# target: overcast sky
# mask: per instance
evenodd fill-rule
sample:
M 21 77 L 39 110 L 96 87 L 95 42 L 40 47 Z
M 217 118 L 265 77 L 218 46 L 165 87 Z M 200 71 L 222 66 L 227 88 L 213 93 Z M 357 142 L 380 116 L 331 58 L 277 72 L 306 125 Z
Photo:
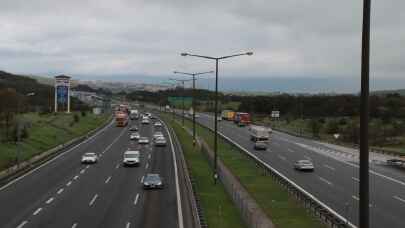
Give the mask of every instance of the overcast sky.
M 115 80 L 120 75 L 133 76 L 138 81 L 145 77 L 167 77 L 173 70 L 188 71 L 200 71 L 213 70 L 214 62 L 190 57 L 181 57 L 180 53 L 184 51 L 204 55 L 219 56 L 249 51 L 253 51 L 254 55 L 225 60 L 220 66 L 221 77 L 303 78 L 307 77 L 338 78 L 342 77 L 354 80 L 359 79 L 360 63 L 362 0 L 230 0 L 226 1 L 208 0 L 71 0 L 67 1 L 45 0 L 0 0 L 0 69 L 16 73 L 35 74 L 50 76 L 62 73 L 78 77 Z M 404 77 L 405 41 L 405 1 L 399 0 L 372 1 L 372 29 L 371 78 L 394 80 Z

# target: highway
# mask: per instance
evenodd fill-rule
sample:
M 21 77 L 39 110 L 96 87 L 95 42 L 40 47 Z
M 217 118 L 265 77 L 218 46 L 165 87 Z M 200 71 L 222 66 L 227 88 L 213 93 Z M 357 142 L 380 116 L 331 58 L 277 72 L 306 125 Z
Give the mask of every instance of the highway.
M 128 128 L 117 127 L 112 123 L 98 134 L 64 153 L 39 168 L 4 186 L 0 187 L 0 227 L 4 228 L 55 227 L 89 228 L 94 227 L 117 227 L 130 228 L 135 227 L 152 228 L 180 228 L 178 219 L 179 213 L 176 183 L 172 149 L 167 131 L 161 127 L 159 131 L 163 132 L 168 142 L 167 147 L 155 147 L 152 143 L 148 145 L 140 145 L 135 141 L 130 141 Z M 143 190 L 142 185 L 143 178 L 146 173 L 158 173 L 163 177 L 165 188 L 161 190 Z M 122 155 L 128 149 L 140 150 L 141 156 L 141 165 L 137 167 L 122 167 Z M 152 123 L 148 125 L 141 125 L 139 121 L 134 120 L 129 125 L 139 125 L 140 136 L 148 136 L 151 141 L 153 133 L 156 130 Z M 96 152 L 99 156 L 99 163 L 86 165 L 80 163 L 81 156 L 87 152 Z
M 341 215 L 349 219 L 352 223 L 357 225 L 358 209 L 358 161 L 356 157 L 347 156 L 343 148 L 336 147 L 311 140 L 297 137 L 282 133 L 277 131 L 273 132 L 269 147 L 266 151 L 257 151 L 253 149 L 253 143 L 250 139 L 249 133 L 247 127 L 239 127 L 228 121 L 219 121 L 219 131 L 223 134 L 254 154 L 281 173 L 313 195 Z M 371 227 L 376 228 L 386 227 L 397 228 L 401 228 L 405 227 L 405 221 L 402 216 L 405 214 L 405 172 L 396 168 L 386 166 L 379 163 L 371 162 L 370 191 L 371 202 L 370 207 L 371 223 Z M 294 171 L 293 166 L 293 162 L 301 159 L 311 159 L 315 166 L 315 172 L 311 173 Z M 202 124 L 213 128 L 214 122 L 214 118 L 208 114 L 201 113 L 197 121 Z

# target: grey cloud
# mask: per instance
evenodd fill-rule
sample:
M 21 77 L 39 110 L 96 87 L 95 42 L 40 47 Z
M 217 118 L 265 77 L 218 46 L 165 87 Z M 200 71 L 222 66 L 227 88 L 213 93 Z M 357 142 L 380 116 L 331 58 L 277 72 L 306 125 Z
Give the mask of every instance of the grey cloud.
M 224 55 L 251 50 L 255 52 L 255 56 L 231 59 L 222 63 L 220 68 L 223 77 L 241 76 L 274 77 L 272 76 L 299 77 L 315 76 L 327 78 L 341 76 L 354 78 L 359 76 L 362 1 L 343 0 L 339 1 L 325 0 L 253 0 L 249 1 L 237 0 L 228 1 L 160 0 L 122 0 L 118 1 L 100 0 L 75 0 L 65 1 L 43 0 L 32 1 L 16 0 L 3 0 L 0 4 L 0 69 L 26 73 L 61 72 L 73 74 L 102 75 L 124 74 L 145 75 L 168 75 L 173 69 L 182 70 L 203 70 L 212 69 L 212 62 L 198 59 L 180 57 L 178 53 L 185 51 L 216 56 Z M 376 77 L 400 77 L 404 69 L 402 62 L 405 51 L 402 45 L 405 40 L 405 16 L 400 11 L 405 7 L 405 2 L 399 0 L 373 1 L 372 28 L 372 74 Z

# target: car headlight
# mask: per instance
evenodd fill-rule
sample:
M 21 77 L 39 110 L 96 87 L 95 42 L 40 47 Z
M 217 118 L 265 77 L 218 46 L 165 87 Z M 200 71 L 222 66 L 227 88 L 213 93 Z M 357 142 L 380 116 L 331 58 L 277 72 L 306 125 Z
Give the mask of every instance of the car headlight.
M 158 182 L 157 185 L 162 185 L 162 182 Z
M 150 184 L 148 182 L 144 182 L 144 185 L 148 186 Z

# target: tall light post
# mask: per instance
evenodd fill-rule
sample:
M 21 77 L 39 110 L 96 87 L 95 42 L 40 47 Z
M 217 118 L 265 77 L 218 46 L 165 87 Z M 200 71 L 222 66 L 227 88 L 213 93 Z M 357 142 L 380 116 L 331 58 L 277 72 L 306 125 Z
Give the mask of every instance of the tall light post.
M 193 146 L 195 146 L 196 142 L 196 134 L 195 117 L 195 113 L 196 109 L 195 104 L 195 96 L 196 98 L 195 91 L 195 86 L 196 76 L 211 73 L 213 73 L 213 71 L 204 72 L 192 73 L 182 72 L 178 71 L 174 71 L 175 74 L 182 74 L 192 76 L 193 86 L 193 95 L 192 99 L 193 117 Z
M 182 97 L 182 125 L 184 128 L 184 118 L 185 114 L 184 111 L 185 107 L 184 102 L 185 88 L 184 83 L 188 81 L 190 81 L 193 79 L 177 79 L 171 78 L 168 80 L 178 81 L 176 82 L 181 82 L 182 84 L 182 88 L 183 92 Z
M 369 50 L 370 46 L 370 22 L 371 0 L 363 0 L 363 13 L 362 36 L 362 44 L 361 67 L 361 93 L 360 116 L 360 171 L 359 175 L 360 179 L 359 186 L 359 228 L 369 228 L 370 223 L 369 218 L 369 157 L 368 134 L 369 106 L 369 60 L 370 54 Z
M 217 139 L 218 135 L 218 83 L 218 66 L 219 60 L 245 55 L 249 56 L 253 55 L 253 52 L 245 52 L 247 53 L 243 53 L 225 56 L 219 57 L 215 57 L 199 55 L 187 53 L 181 53 L 181 56 L 190 56 L 208 59 L 213 60 L 215 60 L 216 65 L 215 84 L 215 102 L 214 129 L 214 183 L 216 184 L 218 176 L 217 173 L 218 145 Z

